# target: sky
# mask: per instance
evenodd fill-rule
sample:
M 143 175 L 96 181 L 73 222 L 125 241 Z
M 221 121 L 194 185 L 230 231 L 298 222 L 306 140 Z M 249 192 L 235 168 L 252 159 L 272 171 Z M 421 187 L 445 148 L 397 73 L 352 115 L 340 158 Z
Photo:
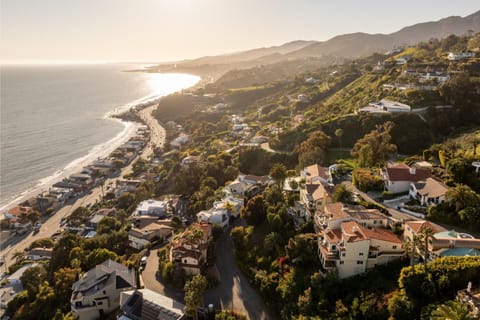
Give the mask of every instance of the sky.
M 405 0 L 398 2 L 379 0 L 366 1 L 356 0 L 338 0 L 334 1 L 314 0 L 28 0 L 0 0 L 0 63 L 43 63 L 96 61 L 101 62 L 133 61 L 150 62 L 171 61 L 232 52 L 261 47 L 268 47 L 299 39 L 324 41 L 337 35 L 354 32 L 390 33 L 412 24 L 440 19 L 452 15 L 465 16 L 480 10 L 480 2 L 476 0 Z

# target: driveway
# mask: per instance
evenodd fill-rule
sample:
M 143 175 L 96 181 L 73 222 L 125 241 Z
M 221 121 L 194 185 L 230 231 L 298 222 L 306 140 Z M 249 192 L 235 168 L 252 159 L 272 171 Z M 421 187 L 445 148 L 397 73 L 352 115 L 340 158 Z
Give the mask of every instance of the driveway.
M 157 272 L 159 267 L 159 261 L 157 253 L 158 249 L 159 248 L 150 250 L 150 251 L 145 268 L 141 275 L 143 282 L 145 288 L 169 297 L 183 303 L 184 299 L 183 291 L 169 286 L 165 285 L 161 282 Z
M 235 257 L 233 253 L 233 244 L 230 236 L 231 226 L 221 235 L 217 242 L 216 256 L 216 265 L 220 274 L 220 281 L 219 285 L 211 289 L 204 294 L 204 301 L 205 305 L 212 304 L 217 308 L 221 308 L 227 310 L 237 310 L 247 315 L 251 320 L 262 320 L 275 319 L 269 313 L 266 306 L 258 292 L 251 286 L 248 280 L 239 269 L 235 262 Z

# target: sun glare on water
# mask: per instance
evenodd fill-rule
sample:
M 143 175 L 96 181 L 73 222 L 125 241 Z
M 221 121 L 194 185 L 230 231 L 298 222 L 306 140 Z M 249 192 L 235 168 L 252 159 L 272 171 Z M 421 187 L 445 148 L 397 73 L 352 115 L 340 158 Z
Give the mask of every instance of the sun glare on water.
M 153 73 L 149 73 L 148 76 L 149 77 L 148 82 L 152 92 L 152 94 L 159 95 L 163 96 L 164 95 L 170 94 L 192 86 L 196 84 L 200 79 L 198 76 L 191 75 L 185 74 L 171 74 Z

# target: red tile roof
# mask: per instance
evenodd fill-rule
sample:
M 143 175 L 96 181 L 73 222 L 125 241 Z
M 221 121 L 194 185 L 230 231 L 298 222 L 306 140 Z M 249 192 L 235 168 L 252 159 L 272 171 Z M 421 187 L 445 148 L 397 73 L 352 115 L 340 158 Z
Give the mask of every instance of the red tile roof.
M 405 224 L 411 228 L 415 233 L 419 233 L 422 228 L 427 227 L 431 229 L 435 233 L 441 231 L 433 225 L 427 221 L 407 221 Z
M 408 181 L 415 182 L 419 181 L 424 180 L 431 176 L 431 172 L 428 170 L 420 168 L 411 168 L 404 163 L 399 163 L 401 164 L 397 164 L 389 166 L 386 169 L 387 174 L 390 181 Z
M 335 219 L 349 218 L 350 216 L 344 211 L 343 207 L 343 203 L 339 202 L 334 202 L 336 203 L 330 203 L 325 206 L 325 213 L 326 215 L 330 215 L 330 219 Z

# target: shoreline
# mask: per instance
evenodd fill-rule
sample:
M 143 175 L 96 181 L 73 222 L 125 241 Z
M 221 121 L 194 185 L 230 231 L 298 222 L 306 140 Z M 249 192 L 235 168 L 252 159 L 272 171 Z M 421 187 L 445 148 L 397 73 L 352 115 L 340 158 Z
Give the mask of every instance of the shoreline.
M 17 193 L 2 201 L 5 203 L 0 204 L 0 211 L 4 212 L 22 203 L 29 199 L 49 190 L 52 185 L 75 173 L 99 158 L 107 157 L 110 154 L 117 148 L 136 134 L 137 128 L 143 124 L 135 121 L 127 121 L 122 119 L 121 115 L 128 112 L 133 111 L 137 114 L 142 121 L 146 121 L 140 116 L 140 112 L 148 108 L 156 108 L 161 98 L 163 97 L 183 90 L 196 88 L 202 81 L 201 77 L 198 82 L 191 86 L 183 88 L 165 95 L 150 94 L 118 107 L 104 114 L 103 119 L 120 123 L 124 126 L 123 130 L 109 140 L 93 146 L 84 156 L 74 159 L 62 168 L 45 177 L 38 180 L 34 181 L 32 186 L 28 187 L 22 191 Z

